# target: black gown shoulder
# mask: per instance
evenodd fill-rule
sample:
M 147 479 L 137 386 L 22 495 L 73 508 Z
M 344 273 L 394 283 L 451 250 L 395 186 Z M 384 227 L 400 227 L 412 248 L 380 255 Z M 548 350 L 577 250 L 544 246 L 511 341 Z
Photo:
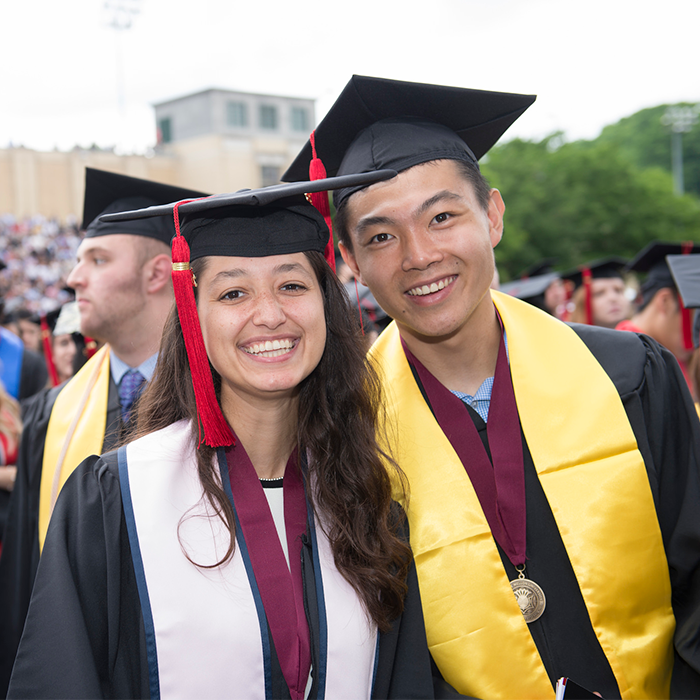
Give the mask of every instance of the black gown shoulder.
M 56 504 L 37 574 L 31 602 L 7 697 L 28 698 L 148 698 L 149 694 L 142 619 L 122 506 L 116 459 L 93 457 L 84 461 L 67 480 Z
M 44 358 L 38 353 L 25 349 L 23 353 L 20 375 L 19 394 L 18 398 L 20 401 L 25 400 L 35 395 L 44 389 L 48 381 L 48 372 Z
M 619 393 L 645 463 L 665 548 L 672 588 L 672 601 L 676 624 L 674 639 L 675 657 L 670 697 L 699 698 L 700 691 L 700 424 L 686 381 L 674 356 L 656 341 L 645 335 L 572 324 L 575 330 L 611 378 Z
M 9 690 L 8 698 L 149 698 L 148 662 L 141 610 L 122 502 L 116 452 L 86 459 L 68 479 L 60 495 L 52 517 Z M 403 615 L 395 621 L 390 632 L 380 636 L 373 698 L 433 698 L 433 683 L 440 697 L 461 697 L 441 679 L 432 677 L 415 568 L 411 566 L 408 579 L 408 591 Z M 312 571 L 307 584 L 315 580 Z
M 18 452 L 16 481 L 9 502 L 3 538 L 3 550 L 0 559 L 0 659 L 0 697 L 5 697 L 15 656 L 23 628 L 39 557 L 39 550 L 37 537 L 39 496 L 44 443 L 49 420 L 57 395 L 62 387 L 43 390 L 22 403 L 22 419 L 24 427 Z
M 6 696 L 12 668 L 24 625 L 39 561 L 38 520 L 41 480 L 45 442 L 49 423 L 56 400 L 65 383 L 57 387 L 43 390 L 22 403 L 22 418 L 24 427 L 18 454 L 16 483 L 10 499 L 3 541 L 3 550 L 0 559 L 0 664 L 0 698 Z M 107 413 L 107 428 L 102 449 L 108 449 L 118 439 L 120 426 L 119 399 L 115 384 L 110 378 Z

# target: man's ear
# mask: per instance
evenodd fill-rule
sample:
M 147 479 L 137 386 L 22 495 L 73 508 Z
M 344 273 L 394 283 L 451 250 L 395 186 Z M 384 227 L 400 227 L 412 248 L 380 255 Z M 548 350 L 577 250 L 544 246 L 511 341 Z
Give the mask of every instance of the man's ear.
M 164 254 L 159 254 L 147 261 L 144 267 L 144 273 L 146 281 L 146 288 L 148 293 L 157 293 L 170 284 L 172 267 L 170 255 Z
M 675 300 L 671 288 L 660 288 L 654 295 L 650 303 L 651 306 L 659 313 L 667 316 L 674 312 Z
M 353 253 L 349 248 L 345 246 L 343 242 L 339 242 L 338 246 L 342 257 L 344 261 L 352 271 L 358 282 L 364 284 L 361 274 Z
M 495 188 L 490 191 L 489 205 L 487 214 L 490 224 L 490 235 L 493 248 L 500 242 L 503 232 L 503 218 L 505 210 L 505 204 L 499 191 Z

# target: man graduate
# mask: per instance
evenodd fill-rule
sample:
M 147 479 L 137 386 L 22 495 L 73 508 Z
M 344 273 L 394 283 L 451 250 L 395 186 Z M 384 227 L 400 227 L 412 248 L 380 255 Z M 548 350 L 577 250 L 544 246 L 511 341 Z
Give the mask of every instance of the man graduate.
M 99 221 L 98 215 L 202 196 L 199 192 L 87 168 L 83 222 L 85 237 L 77 251 L 77 263 L 67 282 L 75 289 L 83 334 L 106 343 L 69 382 L 41 393 L 26 407 L 16 483 L 10 503 L 0 568 L 0 696 L 5 697 L 15 655 L 24 624 L 40 552 L 58 493 L 73 469 L 88 455 L 109 450 L 120 438 L 143 383 L 151 378 L 165 320 L 172 304 L 170 241 L 175 232 L 172 222 L 162 218 L 111 224 Z
M 647 275 L 640 287 L 640 304 L 630 320 L 619 323 L 616 329 L 643 333 L 652 337 L 673 353 L 679 364 L 687 382 L 691 386 L 688 370 L 688 365 L 693 349 L 691 329 L 691 315 L 689 309 L 685 307 L 666 259 L 670 255 L 696 255 L 700 253 L 700 245 L 691 243 L 655 241 L 646 246 L 628 265 L 628 271 Z
M 648 338 L 585 325 L 571 327 L 514 298 L 489 290 L 494 268 L 493 250 L 503 234 L 504 200 L 483 180 L 476 162 L 535 98 L 354 76 L 283 179 L 300 180 L 322 160 L 329 175 L 389 168 L 400 172 L 396 178 L 364 188 L 349 188 L 335 192 L 336 226 L 344 259 L 394 320 L 371 349 L 384 374 L 393 456 L 410 479 L 409 521 L 431 653 L 444 678 L 460 692 L 483 698 L 553 698 L 555 681 L 563 675 L 607 698 L 700 697 L 700 523 L 699 424 L 682 376 L 670 353 Z

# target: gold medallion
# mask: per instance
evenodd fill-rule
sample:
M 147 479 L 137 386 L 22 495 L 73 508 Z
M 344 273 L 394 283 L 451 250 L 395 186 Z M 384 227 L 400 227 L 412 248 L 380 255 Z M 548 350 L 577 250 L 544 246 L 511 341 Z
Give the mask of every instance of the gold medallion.
M 533 581 L 524 577 L 521 572 L 521 577 L 510 582 L 513 591 L 519 606 L 526 622 L 530 623 L 540 618 L 544 611 L 546 606 L 546 601 L 544 593 L 541 587 Z

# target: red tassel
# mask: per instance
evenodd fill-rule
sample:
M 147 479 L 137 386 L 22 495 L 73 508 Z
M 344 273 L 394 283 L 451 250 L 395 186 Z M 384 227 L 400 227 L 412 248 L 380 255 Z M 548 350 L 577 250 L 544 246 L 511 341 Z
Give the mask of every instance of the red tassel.
M 684 348 L 687 350 L 693 350 L 692 327 L 690 310 L 684 306 L 682 299 L 678 297 L 681 313 L 681 317 L 683 338 Z
M 335 273 L 336 270 L 333 231 L 328 192 L 316 192 L 308 195 L 312 204 L 324 218 L 328 227 L 330 235 L 324 253 L 325 259 Z M 310 141 L 312 148 L 312 158 L 309 169 L 310 180 L 326 179 L 326 170 L 321 160 L 317 156 L 315 144 L 315 130 L 310 134 Z
M 589 325 L 593 325 L 592 296 L 591 284 L 592 278 L 591 270 L 588 268 L 582 268 L 582 275 L 585 291 L 585 302 L 586 324 Z
M 59 382 L 57 371 L 54 364 L 51 343 L 51 333 L 47 322 L 46 317 L 43 313 L 40 318 L 40 325 L 45 361 L 53 387 L 58 386 Z
M 89 360 L 97 351 L 97 341 L 87 336 L 84 336 L 85 346 L 84 353 L 85 357 Z
M 199 440 L 212 447 L 228 446 L 236 443 L 234 437 L 217 401 L 212 376 L 199 322 L 193 288 L 196 283 L 190 268 L 190 250 L 187 242 L 180 232 L 178 209 L 181 202 L 174 206 L 174 218 L 176 235 L 172 242 L 172 259 L 173 267 L 172 276 L 174 293 L 190 366 L 197 408 L 204 434 Z

